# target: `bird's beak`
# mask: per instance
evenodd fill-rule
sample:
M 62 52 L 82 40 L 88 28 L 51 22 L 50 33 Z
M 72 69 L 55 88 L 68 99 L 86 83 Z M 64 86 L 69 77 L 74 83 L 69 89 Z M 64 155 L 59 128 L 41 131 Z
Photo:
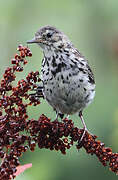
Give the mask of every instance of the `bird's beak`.
M 31 40 L 27 41 L 27 44 L 37 43 L 41 43 L 43 41 L 39 38 L 36 39 L 35 37 Z

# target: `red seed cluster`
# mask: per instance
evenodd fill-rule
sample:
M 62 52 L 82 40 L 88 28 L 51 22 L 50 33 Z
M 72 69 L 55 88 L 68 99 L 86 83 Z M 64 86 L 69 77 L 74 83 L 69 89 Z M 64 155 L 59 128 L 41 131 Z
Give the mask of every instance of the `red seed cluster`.
M 35 106 L 40 104 L 40 97 L 44 97 L 42 93 L 36 99 L 35 96 L 31 96 L 31 91 L 38 87 L 37 83 L 40 84 L 39 71 L 31 72 L 23 79 L 17 82 L 16 86 L 12 83 L 16 80 L 17 72 L 23 71 L 24 65 L 28 62 L 27 58 L 32 56 L 30 49 L 21 45 L 19 45 L 18 49 L 19 53 L 15 55 L 11 62 L 12 66 L 6 69 L 0 84 L 0 157 L 2 160 L 0 167 L 0 180 L 9 180 L 15 177 L 16 167 L 20 164 L 19 159 L 20 156 L 29 149 L 34 152 L 36 145 L 41 149 L 44 148 L 51 150 L 59 151 L 63 154 L 66 154 L 66 150 L 71 148 L 74 144 L 78 150 L 83 147 L 87 153 L 96 155 L 101 163 L 105 166 L 108 165 L 111 170 L 117 174 L 118 172 L 118 153 L 112 153 L 112 148 L 106 148 L 104 144 L 97 140 L 96 141 L 97 136 L 91 136 L 87 131 L 81 143 L 80 142 L 81 137 L 83 133 L 83 129 L 80 129 L 74 126 L 74 124 L 72 120 L 65 119 L 61 122 L 57 121 L 52 121 L 43 114 L 37 119 L 39 120 L 29 119 L 27 111 L 29 106 Z
M 44 115 L 42 115 L 39 119 L 38 121 L 34 120 L 31 120 L 29 123 L 28 127 L 29 131 L 35 142 L 34 144 L 37 143 L 39 148 L 45 148 L 47 149 L 61 151 L 62 154 L 66 154 L 66 150 L 71 148 L 75 141 L 77 143 L 76 147 L 78 150 L 83 147 L 86 151 L 88 153 L 92 155 L 96 155 L 100 162 L 105 166 L 109 165 L 110 169 L 117 174 L 118 172 L 118 153 L 112 153 L 112 149 L 108 147 L 105 147 L 105 144 L 98 140 L 96 140 L 97 136 L 94 136 L 90 135 L 87 131 L 81 143 L 80 142 L 81 137 L 83 133 L 83 129 L 80 129 L 76 127 L 74 127 L 74 122 L 73 124 L 72 120 L 64 119 L 62 122 L 56 121 L 51 122 L 49 118 L 48 118 Z

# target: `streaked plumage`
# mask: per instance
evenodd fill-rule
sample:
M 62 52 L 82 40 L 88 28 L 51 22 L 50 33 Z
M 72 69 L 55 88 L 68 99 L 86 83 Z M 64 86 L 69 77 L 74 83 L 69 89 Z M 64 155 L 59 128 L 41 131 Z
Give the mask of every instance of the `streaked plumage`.
M 46 99 L 51 106 L 59 113 L 65 114 L 68 115 L 76 113 L 79 113 L 81 119 L 84 125 L 84 129 L 86 129 L 86 127 L 82 116 L 82 112 L 84 108 L 90 104 L 93 100 L 95 93 L 95 83 L 93 74 L 90 67 L 89 68 L 88 62 L 73 45 L 66 35 L 62 32 L 58 30 L 54 27 L 49 26 L 45 26 L 45 27 L 40 28 L 38 32 L 35 34 L 35 38 L 27 43 L 36 43 L 42 48 L 44 55 L 44 57 L 42 63 L 41 76 L 43 83 L 44 87 L 43 92 Z

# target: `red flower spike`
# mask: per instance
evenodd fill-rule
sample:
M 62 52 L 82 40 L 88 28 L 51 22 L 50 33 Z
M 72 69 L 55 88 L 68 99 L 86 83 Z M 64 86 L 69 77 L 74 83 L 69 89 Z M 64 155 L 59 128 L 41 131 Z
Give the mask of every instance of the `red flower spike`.
M 31 51 L 30 53 L 29 51 L 28 56 L 31 57 L 32 55 Z
M 27 168 L 26 166 L 20 166 L 19 157 L 25 152 L 29 149 L 32 151 L 34 151 L 37 144 L 40 149 L 45 148 L 51 150 L 59 151 L 63 154 L 66 154 L 66 150 L 71 148 L 76 143 L 77 150 L 83 147 L 88 154 L 95 155 L 102 164 L 104 166 L 109 166 L 110 170 L 118 174 L 118 153 L 113 153 L 111 148 L 105 147 L 105 144 L 98 140 L 96 140 L 97 136 L 93 136 L 86 132 L 84 137 L 81 143 L 80 142 L 81 137 L 83 133 L 83 129 L 80 129 L 74 126 L 74 124 L 72 120 L 65 119 L 61 122 L 57 121 L 52 121 L 43 114 L 36 120 L 32 119 L 30 120 L 28 116 L 27 109 L 28 106 L 36 106 L 40 104 L 40 99 L 34 96 L 30 96 L 30 90 L 35 89 L 41 80 L 39 76 L 39 71 L 31 72 L 27 75 L 25 79 L 18 81 L 16 86 L 13 86 L 12 82 L 16 80 L 16 72 L 20 72 L 24 70 L 24 65 L 29 62 L 24 57 L 31 57 L 32 54 L 29 48 L 19 45 L 18 48 L 19 53 L 15 55 L 11 62 L 12 66 L 7 68 L 0 83 L 0 157 L 2 161 L 0 168 L 0 180 L 9 180 L 13 178 L 24 170 L 24 167 Z M 28 100 L 24 102 L 24 98 Z

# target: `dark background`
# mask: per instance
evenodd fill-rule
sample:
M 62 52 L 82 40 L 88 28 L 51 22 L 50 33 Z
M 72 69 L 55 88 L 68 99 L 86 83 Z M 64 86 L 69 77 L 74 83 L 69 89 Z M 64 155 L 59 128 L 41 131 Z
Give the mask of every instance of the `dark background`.
M 101 141 L 105 142 L 106 146 L 112 147 L 114 152 L 118 152 L 118 98 L 117 94 L 118 90 L 118 34 L 118 0 L 58 0 L 60 1 L 52 0 L 0 0 L 0 71 L 1 77 L 5 68 L 10 64 L 10 60 L 15 53 L 17 45 L 21 43 L 26 46 L 26 41 L 33 38 L 34 34 L 41 26 L 48 25 L 52 25 L 57 27 L 69 36 L 75 46 L 87 57 L 95 75 L 96 83 L 96 96 L 94 101 L 84 112 L 84 117 L 89 130 L 94 134 L 98 135 Z M 33 152 L 28 152 L 21 158 L 22 164 L 33 163 L 33 167 L 18 177 L 17 180 L 66 180 L 64 179 L 73 180 L 77 180 L 81 179 L 86 180 L 92 179 L 116 180 L 118 177 L 113 173 L 109 171 L 107 167 L 105 169 L 98 161 L 96 157 L 88 155 L 83 149 L 78 152 L 74 147 L 68 151 L 66 157 L 59 152 L 51 152 L 48 150 L 39 150 L 38 148 Z M 33 56 L 26 68 L 24 73 L 19 73 L 18 78 L 21 79 L 30 71 L 40 70 L 41 62 L 43 55 L 39 47 L 35 45 L 30 46 Z M 44 101 L 40 106 L 40 108 L 30 108 L 29 113 L 30 117 L 37 118 L 40 114 L 45 113 L 46 115 L 54 120 L 55 114 L 50 106 Z M 71 117 L 75 122 L 78 127 L 82 127 L 80 120 L 76 115 Z

